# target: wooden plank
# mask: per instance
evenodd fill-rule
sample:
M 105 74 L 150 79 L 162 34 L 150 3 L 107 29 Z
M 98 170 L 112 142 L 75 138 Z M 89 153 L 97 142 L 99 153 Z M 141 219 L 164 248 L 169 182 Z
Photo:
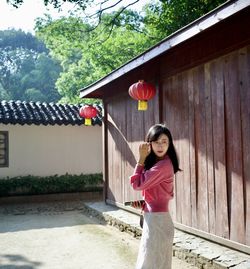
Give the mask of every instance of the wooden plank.
M 225 57 L 224 68 L 225 91 L 226 111 L 226 124 L 227 130 L 226 134 L 227 170 L 227 177 L 231 187 L 229 192 L 230 198 L 230 239 L 245 244 L 245 231 L 244 224 L 245 220 L 244 215 L 244 198 L 243 187 L 242 164 L 241 118 L 240 113 L 239 77 L 238 54 L 236 53 L 232 53 Z
M 122 112 L 121 114 L 122 103 L 119 96 L 118 98 L 118 96 L 114 99 L 113 104 L 113 111 L 114 131 L 114 135 L 115 153 L 115 157 L 114 164 L 115 174 L 114 183 L 116 187 L 116 193 L 117 195 L 116 202 L 122 203 L 123 201 L 123 190 L 122 169 L 122 154 L 123 140 L 121 132 L 121 130 Z
M 125 115 L 126 127 L 125 136 L 126 140 L 125 157 L 125 161 L 124 159 L 125 165 L 125 178 L 127 177 L 128 182 L 129 180 L 129 176 L 132 174 L 133 170 L 133 166 L 131 163 L 131 159 L 132 159 L 130 155 L 132 151 L 131 150 L 131 142 L 130 144 L 131 136 L 131 128 L 128 124 L 128 123 L 130 120 L 130 112 L 129 114 L 130 108 L 130 101 L 127 97 L 125 100 Z M 132 199 L 132 189 L 130 185 L 128 183 L 128 187 L 125 190 L 124 201 L 128 201 Z
M 177 201 L 177 206 L 179 213 L 179 218 L 181 223 L 187 219 L 185 211 L 185 206 L 183 201 L 184 197 L 186 197 L 184 193 L 185 191 L 184 187 L 185 175 L 184 169 L 185 169 L 185 154 L 183 147 L 183 135 L 182 130 L 183 132 L 182 119 L 183 116 L 182 109 L 183 104 L 182 99 L 182 74 L 178 74 L 174 76 L 174 90 L 175 94 L 174 111 L 174 118 L 173 127 L 172 125 L 173 130 L 172 134 L 174 139 L 174 143 L 177 151 L 179 155 L 179 159 L 181 167 L 183 168 L 183 172 L 177 174 L 177 189 L 176 191 L 178 195 L 177 196 L 178 200 Z
M 241 114 L 242 146 L 243 170 L 243 177 L 245 189 L 244 188 L 245 224 L 245 244 L 249 246 L 250 244 L 250 164 L 250 120 L 250 77 L 250 46 L 244 48 L 239 51 L 239 58 L 240 74 L 239 78 L 240 82 L 240 88 L 241 110 Z
M 113 156 L 113 141 L 111 133 L 112 131 L 112 119 L 110 115 L 112 107 L 109 103 L 106 107 L 107 107 L 107 118 L 108 144 L 108 150 L 109 162 L 108 164 L 109 184 L 107 188 L 107 199 L 110 200 L 115 201 L 115 198 L 113 192 L 114 192 L 113 183 L 113 172 L 112 168 Z
M 227 189 L 226 166 L 225 131 L 226 133 L 224 109 L 225 107 L 224 94 L 223 67 L 223 61 L 224 60 L 220 59 L 215 61 L 210 64 L 210 69 L 211 77 L 213 77 L 213 80 L 211 80 L 211 85 L 212 115 L 213 132 L 212 134 L 213 138 L 214 152 L 214 168 L 215 190 L 215 234 L 224 238 L 229 238 L 229 225 L 228 206 Z
M 111 123 L 112 125 L 110 129 L 111 129 L 112 143 L 112 163 L 110 167 L 111 167 L 112 173 L 112 179 L 111 177 L 112 183 L 112 190 L 111 190 L 115 200 L 116 202 L 118 199 L 118 197 L 119 193 L 117 189 L 117 183 L 116 185 L 117 179 L 117 164 L 116 145 L 116 135 L 115 131 L 114 112 L 114 106 L 112 101 L 110 104 L 111 107 L 110 112 Z
M 179 146 L 180 144 L 179 151 L 180 161 L 181 167 L 183 171 L 180 174 L 182 177 L 181 191 L 182 195 L 181 208 L 182 206 L 182 223 L 186 225 L 191 225 L 191 187 L 190 176 L 189 147 L 189 103 L 187 87 L 188 81 L 188 73 L 184 72 L 177 76 L 177 80 L 179 81 L 178 92 L 178 121 L 177 123 L 179 127 L 179 133 L 177 138 L 179 141 Z
M 126 135 L 127 131 L 127 119 L 126 108 L 127 104 L 126 100 L 128 99 L 128 96 L 123 96 L 121 97 L 123 101 L 122 103 L 121 101 L 121 107 L 120 111 L 119 111 L 121 115 L 120 124 L 120 130 L 122 137 L 122 148 L 121 171 L 123 186 L 123 197 L 122 201 L 123 203 L 128 200 L 127 199 L 130 188 L 131 188 L 129 182 L 129 177 L 126 165 L 126 161 L 128 144 Z
M 212 132 L 213 134 L 212 121 L 212 114 L 211 91 L 211 79 L 214 79 L 211 77 L 210 68 L 210 63 L 209 63 L 205 65 L 205 99 L 206 121 L 206 145 L 207 161 L 207 181 L 208 191 L 207 189 L 208 195 L 208 210 L 209 232 L 215 234 L 215 191 L 213 161 L 213 139 Z
M 127 172 L 127 177 L 129 177 L 133 173 L 136 162 L 136 157 L 135 159 L 134 153 L 132 149 L 132 143 L 133 145 L 132 138 L 132 131 L 133 127 L 131 123 L 132 123 L 132 116 L 133 118 L 132 107 L 134 106 L 133 99 L 132 101 L 130 97 L 128 98 L 126 98 L 126 136 L 127 140 L 126 155 L 126 163 L 125 167 Z M 127 195 L 125 199 L 128 201 L 131 200 L 135 199 L 138 197 L 138 193 L 133 190 L 131 186 L 129 186 L 127 190 Z
M 113 118 L 113 106 L 111 102 L 109 105 L 109 125 L 110 135 L 110 139 L 109 143 L 111 152 L 110 151 L 111 157 L 110 159 L 111 161 L 109 165 L 109 172 L 110 170 L 109 180 L 110 184 L 109 185 L 109 192 L 110 196 L 109 199 L 113 201 L 117 200 L 116 199 L 115 192 L 115 185 L 114 176 L 115 178 L 114 169 L 114 165 L 113 165 L 115 157 L 115 148 L 113 136 L 114 131 Z
M 150 81 L 156 88 L 156 94 L 153 99 L 149 100 L 148 103 L 148 107 L 147 111 L 142 112 L 144 127 L 143 126 L 144 134 L 143 138 L 145 138 L 147 132 L 152 125 L 160 123 L 159 120 L 159 98 L 159 86 L 157 82 L 158 81 Z
M 179 132 L 181 131 L 178 118 L 179 117 L 178 113 L 180 112 L 178 111 L 179 93 L 178 94 L 179 85 L 177 75 L 172 78 L 172 88 L 171 93 L 172 97 L 171 102 L 172 100 L 172 111 L 170 115 L 171 119 L 171 127 L 169 128 L 172 134 L 175 146 L 177 152 L 180 152 L 180 145 L 178 137 L 179 137 Z M 178 174 L 176 176 L 175 186 L 176 206 L 176 221 L 182 223 L 182 213 L 183 215 L 182 208 L 182 179 L 182 175 Z
M 196 151 L 197 173 L 196 171 L 197 179 L 197 214 L 198 228 L 204 231 L 208 232 L 208 197 L 207 192 L 208 188 L 207 183 L 207 166 L 206 155 L 207 157 L 206 148 L 206 125 L 205 102 L 205 96 L 204 73 L 204 66 L 200 66 L 194 69 L 194 78 L 195 110 L 195 139 Z
M 131 100 L 132 104 L 131 111 L 128 113 L 131 113 L 131 122 L 129 123 L 128 124 L 132 130 L 132 150 L 135 156 L 136 160 L 137 161 L 139 157 L 139 153 L 138 148 L 139 150 L 139 144 L 143 141 L 145 136 L 144 132 L 143 113 L 142 111 L 138 111 L 137 107 L 139 106 L 137 104 L 138 102 L 132 99 Z
M 121 145 L 120 141 L 119 132 L 116 123 L 118 121 L 117 116 L 116 102 L 114 99 L 110 100 L 109 99 L 108 110 L 108 114 L 109 138 L 109 146 L 110 150 L 109 152 L 110 156 L 109 169 L 109 200 L 112 201 L 120 201 L 121 199 L 122 187 L 120 166 L 120 157 Z
M 103 197 L 104 201 L 108 198 L 108 194 L 107 192 L 109 184 L 109 172 L 108 165 L 109 161 L 108 148 L 108 131 L 107 106 L 106 102 L 104 100 L 103 105 L 103 115 L 102 134 L 102 145 L 103 163 L 103 174 L 104 186 Z
M 173 101 L 172 103 L 173 93 L 172 77 L 167 79 L 166 79 L 161 82 L 162 88 L 163 93 L 162 94 L 163 99 L 162 100 L 162 121 L 172 132 L 172 127 L 174 124 Z M 176 195 L 177 181 L 177 177 L 175 177 L 174 186 L 174 197 L 173 199 L 170 203 L 170 212 L 173 219 L 173 220 L 177 220 L 177 215 L 176 217 L 177 211 L 177 199 Z
M 121 203 L 124 203 L 125 201 L 125 193 L 126 193 L 129 186 L 128 182 L 128 178 L 126 178 L 125 163 L 125 154 L 127 143 L 125 135 L 126 135 L 126 110 L 125 106 L 126 102 L 124 102 L 123 97 L 119 97 L 123 99 L 122 100 L 120 104 L 121 105 L 120 109 L 118 109 L 120 119 L 119 122 L 120 133 L 121 147 L 121 157 L 120 161 L 121 171 L 122 191 Z
M 188 72 L 188 80 L 187 85 L 188 89 L 189 111 L 188 117 L 189 135 L 189 169 L 190 181 L 191 203 L 191 226 L 195 228 L 199 227 L 198 226 L 197 219 L 197 194 L 196 169 L 195 148 L 195 135 L 194 114 L 194 86 L 193 75 L 193 71 L 191 68 Z

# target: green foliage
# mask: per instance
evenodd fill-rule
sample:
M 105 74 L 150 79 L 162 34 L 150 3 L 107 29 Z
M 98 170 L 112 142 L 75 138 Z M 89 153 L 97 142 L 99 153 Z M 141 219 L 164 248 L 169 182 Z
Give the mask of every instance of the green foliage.
M 38 40 L 30 33 L 26 33 L 20 30 L 16 30 L 12 29 L 13 30 L 8 30 L 0 31 L 1 35 L 0 42 L 0 48 L 2 49 L 7 48 L 11 50 L 19 49 L 23 49 L 30 50 L 34 52 L 42 53 L 43 52 L 49 52 L 46 48 L 44 43 Z
M 9 30 L 4 31 L 0 31 L 0 47 L 1 51 L 0 56 L 0 95 L 1 99 L 10 100 L 22 100 L 37 101 L 54 102 L 59 100 L 59 95 L 55 88 L 55 83 L 61 70 L 59 63 L 54 60 L 48 55 L 48 51 L 44 44 L 29 33 L 24 33 L 23 31 Z
M 103 178 L 101 173 L 97 174 L 92 174 L 70 175 L 68 174 L 60 176 L 57 175 L 53 176 L 44 177 L 30 176 L 32 175 L 10 178 L 0 179 L 0 197 L 4 196 L 23 195 L 36 195 L 41 194 L 64 193 L 79 192 L 94 191 L 98 191 L 102 189 L 102 182 Z
M 41 93 L 42 92 L 34 88 L 31 88 L 26 90 L 24 95 L 25 95 L 26 102 L 27 101 L 31 101 L 38 102 L 36 101 L 42 102 L 46 102 L 47 99 L 46 96 Z
M 51 54 L 60 62 L 63 69 L 56 83 L 56 87 L 61 95 L 69 102 L 82 102 L 79 98 L 79 90 L 101 78 L 131 59 L 141 53 L 151 45 L 153 44 L 150 39 L 146 38 L 144 34 L 139 31 L 140 24 L 136 21 L 139 15 L 133 11 L 124 13 L 120 19 L 116 18 L 115 25 L 114 24 L 111 32 L 106 26 L 113 20 L 113 14 L 107 14 L 103 17 L 102 24 L 94 30 L 90 31 L 92 26 L 83 22 L 78 18 L 63 18 L 54 22 L 48 17 L 41 19 L 37 22 L 37 37 L 42 39 L 50 50 Z M 133 29 L 137 27 L 137 31 Z
M 7 92 L 3 87 L 0 82 L 0 100 L 9 100 L 10 98 Z
M 144 8 L 145 14 L 144 21 L 145 31 L 149 35 L 157 42 L 168 36 L 179 29 L 187 25 L 210 11 L 226 1 L 224 0 L 163 0 L 159 1 L 152 1 Z

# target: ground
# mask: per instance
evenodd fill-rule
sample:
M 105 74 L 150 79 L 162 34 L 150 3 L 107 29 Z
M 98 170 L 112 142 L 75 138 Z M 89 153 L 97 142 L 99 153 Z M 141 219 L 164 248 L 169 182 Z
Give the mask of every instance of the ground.
M 135 264 L 140 240 L 132 237 L 131 235 L 121 232 L 115 227 L 108 226 L 91 216 L 87 215 L 82 206 L 69 206 L 65 207 L 63 203 L 42 203 L 44 204 L 21 205 L 0 207 L 0 269 L 12 269 L 16 268 L 35 269 L 127 269 L 133 269 Z M 173 269 L 194 269 L 196 268 L 174 257 L 173 258 Z

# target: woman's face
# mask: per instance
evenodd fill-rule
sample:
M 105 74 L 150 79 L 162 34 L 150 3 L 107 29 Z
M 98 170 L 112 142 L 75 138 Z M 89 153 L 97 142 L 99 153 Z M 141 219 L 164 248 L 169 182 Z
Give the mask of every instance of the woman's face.
M 169 147 L 169 140 L 166 134 L 161 134 L 158 139 L 159 140 L 153 141 L 151 143 L 153 152 L 154 152 L 156 156 L 160 159 L 164 158 Z

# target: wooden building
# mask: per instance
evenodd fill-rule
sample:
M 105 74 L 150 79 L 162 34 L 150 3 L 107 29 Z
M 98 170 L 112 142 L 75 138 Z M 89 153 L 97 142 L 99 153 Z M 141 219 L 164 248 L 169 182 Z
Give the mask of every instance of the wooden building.
M 250 247 L 250 26 L 250 0 L 239 0 L 228 2 L 173 34 L 152 48 L 95 83 L 81 90 L 80 97 L 102 98 L 104 103 L 104 122 L 103 129 L 105 192 L 105 201 L 122 207 L 125 201 L 140 197 L 130 188 L 129 179 L 138 158 L 138 144 L 143 140 L 149 127 L 156 123 L 165 123 L 171 130 L 179 157 L 182 171 L 175 176 L 175 197 L 170 206 L 176 228 L 190 232 L 249 253 Z M 157 88 L 157 95 L 149 104 L 148 111 L 142 112 L 137 110 L 137 102 L 128 95 L 129 86 L 141 79 L 154 83 Z

